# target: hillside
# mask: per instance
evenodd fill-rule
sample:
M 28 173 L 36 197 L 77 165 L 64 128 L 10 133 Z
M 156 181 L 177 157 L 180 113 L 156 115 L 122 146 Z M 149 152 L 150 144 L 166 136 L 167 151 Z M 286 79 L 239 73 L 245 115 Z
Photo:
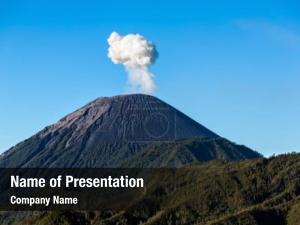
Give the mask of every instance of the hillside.
M 180 167 L 184 165 L 188 165 L 213 160 L 233 161 L 238 160 L 259 158 L 262 157 L 260 154 L 242 145 L 238 145 L 223 138 L 212 138 L 194 137 L 192 138 L 176 140 L 171 142 L 155 143 L 149 145 L 121 164 L 121 167 L 142 168 L 175 167 Z
M 299 225 L 300 205 L 300 154 L 290 154 L 276 157 L 227 163 L 220 161 L 212 161 L 197 165 L 187 166 L 178 170 L 175 177 L 160 173 L 147 188 L 147 194 L 134 206 L 119 212 L 45 212 L 24 220 L 19 224 L 32 225 L 54 224 L 61 225 L 73 224 L 104 225 L 120 224 L 169 225 L 184 224 L 211 225 Z

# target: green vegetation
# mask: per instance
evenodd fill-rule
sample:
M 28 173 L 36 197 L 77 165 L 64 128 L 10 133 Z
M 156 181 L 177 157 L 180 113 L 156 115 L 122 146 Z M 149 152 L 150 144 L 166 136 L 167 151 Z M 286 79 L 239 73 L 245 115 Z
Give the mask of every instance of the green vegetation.
M 173 176 L 162 173 L 151 178 L 151 182 L 147 186 L 147 192 L 143 198 L 135 204 L 119 212 L 44 212 L 18 223 L 24 225 L 36 225 L 53 224 L 62 225 L 77 224 L 100 225 L 124 224 L 137 225 L 175 225 L 179 224 L 212 225 L 300 225 L 300 154 L 289 154 L 267 159 L 260 159 L 232 162 L 212 161 L 202 164 L 187 166 L 178 170 Z
M 121 167 L 142 168 L 174 167 L 182 167 L 183 165 L 187 165 L 214 160 L 219 160 L 232 161 L 246 159 L 262 158 L 262 155 L 242 145 L 238 145 L 223 138 L 217 137 L 219 138 L 192 137 L 194 138 L 190 138 L 164 142 L 154 143 L 147 146 L 121 164 Z

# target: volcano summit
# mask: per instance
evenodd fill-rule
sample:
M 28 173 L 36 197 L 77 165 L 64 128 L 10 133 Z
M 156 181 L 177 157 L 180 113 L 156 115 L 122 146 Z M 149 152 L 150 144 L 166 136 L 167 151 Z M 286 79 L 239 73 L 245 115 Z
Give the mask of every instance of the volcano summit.
M 244 146 L 237 145 L 219 136 L 166 103 L 155 97 L 141 94 L 119 96 L 98 98 L 52 125 L 45 128 L 33 136 L 11 148 L 0 156 L 0 167 L 92 167 L 153 166 L 157 167 L 164 166 L 175 166 L 214 159 L 235 160 L 262 157 L 258 153 Z

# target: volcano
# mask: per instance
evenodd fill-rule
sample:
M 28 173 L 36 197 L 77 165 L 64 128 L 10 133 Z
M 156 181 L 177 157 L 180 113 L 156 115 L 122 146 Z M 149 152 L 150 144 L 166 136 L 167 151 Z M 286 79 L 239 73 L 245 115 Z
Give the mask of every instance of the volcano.
M 161 100 L 152 96 L 140 94 L 133 94 L 99 98 L 63 118 L 56 123 L 45 128 L 36 134 L 3 153 L 0 157 L 0 167 L 36 167 L 40 168 L 93 167 L 115 167 L 137 165 L 137 162 L 142 161 L 143 166 L 178 166 L 186 164 L 214 159 L 231 160 L 236 160 L 261 157 L 260 154 L 244 146 L 237 145 L 221 137 Z M 166 152 L 172 153 L 165 157 Z

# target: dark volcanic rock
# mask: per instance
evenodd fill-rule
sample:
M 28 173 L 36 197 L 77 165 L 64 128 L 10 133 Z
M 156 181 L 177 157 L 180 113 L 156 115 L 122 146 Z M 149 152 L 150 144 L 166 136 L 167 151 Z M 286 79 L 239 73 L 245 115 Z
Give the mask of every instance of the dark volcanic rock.
M 152 96 L 137 94 L 132 95 L 127 95 L 111 97 L 99 98 L 76 111 L 68 115 L 53 125 L 49 126 L 30 138 L 18 144 L 0 156 L 0 167 L 116 167 L 128 160 L 143 148 L 150 144 L 164 142 L 172 142 L 179 139 L 195 137 L 219 138 L 219 136 L 164 102 Z M 241 159 L 247 157 L 241 156 Z M 225 149 L 218 149 L 222 151 Z

